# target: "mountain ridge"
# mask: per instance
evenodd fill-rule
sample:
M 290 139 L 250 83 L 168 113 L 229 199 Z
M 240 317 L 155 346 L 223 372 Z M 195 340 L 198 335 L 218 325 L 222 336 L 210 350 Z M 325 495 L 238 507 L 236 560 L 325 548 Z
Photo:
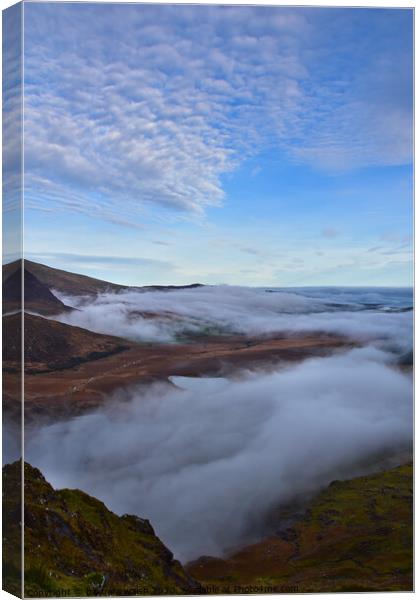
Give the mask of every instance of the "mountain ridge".
M 96 296 L 101 293 L 116 293 L 125 290 L 133 289 L 141 291 L 171 291 L 179 289 L 192 289 L 203 286 L 199 283 L 195 283 L 184 285 L 159 285 L 133 286 L 118 284 L 88 276 L 60 269 L 25 259 L 24 262 L 24 269 L 33 275 L 41 282 L 46 285 L 52 290 L 56 290 L 60 293 L 67 295 L 82 296 Z M 14 273 L 20 270 L 22 261 L 18 260 L 3 265 L 3 282 Z
M 24 267 L 23 273 L 19 268 L 12 272 L 3 280 L 2 288 L 3 304 L 3 313 L 21 310 L 23 300 L 25 309 L 45 315 L 53 315 L 74 310 L 66 305 L 53 293 L 48 285 L 40 281 L 37 276 Z M 22 299 L 22 282 L 24 285 L 24 293 Z

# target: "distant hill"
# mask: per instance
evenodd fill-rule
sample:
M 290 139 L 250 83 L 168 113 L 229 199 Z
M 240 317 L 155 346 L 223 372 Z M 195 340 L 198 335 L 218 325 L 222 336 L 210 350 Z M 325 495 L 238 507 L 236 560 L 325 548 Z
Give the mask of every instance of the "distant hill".
M 64 294 L 79 296 L 84 295 L 95 296 L 101 293 L 121 291 L 125 289 L 135 289 L 143 291 L 168 291 L 201 287 L 201 284 L 195 283 L 188 285 L 175 286 L 171 285 L 165 286 L 160 285 L 144 286 L 125 286 L 101 280 L 84 275 L 69 272 L 31 261 L 24 260 L 25 270 L 35 276 L 38 280 L 46 285 L 51 290 L 56 290 Z M 21 261 L 17 261 L 3 265 L 3 281 L 19 270 Z
M 185 285 L 168 285 L 166 286 L 160 285 L 144 286 L 140 288 L 135 288 L 145 291 L 171 291 L 187 289 L 194 289 L 204 287 L 203 284 L 197 283 Z
M 136 516 L 126 515 L 120 517 L 112 512 L 100 501 L 79 490 L 55 490 L 45 479 L 39 470 L 26 463 L 24 467 L 25 499 L 25 597 L 98 596 L 168 595 L 193 594 L 199 591 L 199 585 L 184 570 L 181 565 L 156 535 L 149 521 Z M 16 462 L 3 467 L 3 589 L 20 597 L 20 542 L 21 462 Z
M 76 295 L 97 295 L 98 293 L 119 291 L 126 288 L 123 286 L 103 281 L 98 279 L 53 268 L 33 261 L 24 260 L 25 270 L 35 276 L 39 281 L 43 283 L 51 289 L 55 289 L 63 294 Z M 3 282 L 11 273 L 20 271 L 20 261 L 16 261 L 3 266 Z
M 25 358 L 25 372 L 30 373 L 43 372 L 73 367 L 79 364 L 120 352 L 134 346 L 131 342 L 115 337 L 92 332 L 82 328 L 65 324 L 38 316 L 25 313 L 24 322 Z M 21 358 L 21 314 L 15 314 L 3 317 L 3 352 L 4 370 L 11 372 L 18 370 Z
M 24 279 L 24 299 L 25 309 L 46 315 L 55 315 L 72 309 L 67 306 L 52 293 L 47 285 L 39 280 L 32 272 L 25 268 L 23 273 Z M 8 312 L 16 310 L 20 310 L 22 297 L 22 274 L 20 269 L 16 269 L 9 274 L 3 281 L 3 293 L 3 312 Z

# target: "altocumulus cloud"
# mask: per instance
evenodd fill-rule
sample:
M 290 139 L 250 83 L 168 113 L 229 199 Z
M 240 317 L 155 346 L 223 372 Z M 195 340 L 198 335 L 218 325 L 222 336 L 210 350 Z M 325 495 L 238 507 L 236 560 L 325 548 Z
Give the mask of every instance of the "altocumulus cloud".
M 411 113 L 409 64 L 410 40 L 385 47 L 383 41 L 391 38 L 396 27 L 410 27 L 401 11 L 394 11 L 391 21 L 384 11 L 349 12 L 245 7 L 192 7 L 68 4 L 61 5 L 29 4 L 25 7 L 26 20 L 25 71 L 26 193 L 27 205 L 36 208 L 48 201 L 55 207 L 120 222 L 123 202 L 125 224 L 138 223 L 158 207 L 172 208 L 172 214 L 198 215 L 223 201 L 222 176 L 236 168 L 243 159 L 268 147 L 291 160 L 329 168 L 406 163 L 411 159 Z M 359 43 L 367 25 L 370 31 L 368 52 Z

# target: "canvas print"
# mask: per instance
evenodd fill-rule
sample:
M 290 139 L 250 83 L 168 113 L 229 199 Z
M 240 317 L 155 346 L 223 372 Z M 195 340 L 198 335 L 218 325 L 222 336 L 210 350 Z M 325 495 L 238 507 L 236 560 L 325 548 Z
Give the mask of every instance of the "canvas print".
M 413 589 L 412 540 L 413 320 L 412 257 L 413 165 L 413 9 L 60 2 L 23 2 L 3 11 L 3 588 L 18 597 L 194 595 L 404 591 Z

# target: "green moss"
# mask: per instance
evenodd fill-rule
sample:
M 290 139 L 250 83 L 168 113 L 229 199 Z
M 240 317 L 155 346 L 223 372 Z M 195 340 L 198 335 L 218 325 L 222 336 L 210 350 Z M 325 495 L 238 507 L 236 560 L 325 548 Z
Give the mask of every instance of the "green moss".
M 219 585 L 228 578 L 233 584 L 270 585 L 281 591 L 282 586 L 296 586 L 299 592 L 402 591 L 412 590 L 413 549 L 412 534 L 412 465 L 408 464 L 383 472 L 346 481 L 334 482 L 314 499 L 305 515 L 290 529 L 286 540 L 272 538 L 243 550 L 224 561 L 207 559 L 199 560 L 188 566 L 189 572 L 205 586 Z
M 412 465 L 405 465 L 388 471 L 346 481 L 334 482 L 313 501 L 304 517 L 297 521 L 287 539 L 275 537 L 243 550 L 227 560 L 218 559 L 198 561 L 189 567 L 190 574 L 206 587 L 214 585 L 221 593 L 237 585 L 276 589 L 280 592 L 291 586 L 301 592 L 400 591 L 412 589 Z M 155 534 L 148 521 L 127 515 L 120 517 L 109 511 L 103 503 L 78 490 L 54 490 L 37 470 L 25 464 L 25 592 L 28 597 L 65 593 L 75 596 L 106 595 L 140 595 L 197 593 L 198 587 Z M 4 588 L 20 596 L 20 521 L 19 463 L 4 467 L 3 476 L 5 526 L 3 530 L 6 561 L 4 568 Z
M 25 596 L 56 595 L 86 596 L 93 595 L 143 595 L 159 593 L 180 594 L 192 593 L 198 589 L 198 585 L 173 558 L 171 553 L 156 536 L 148 521 L 132 516 L 119 517 L 107 509 L 102 502 L 78 490 L 54 490 L 37 469 L 25 463 Z M 13 504 L 19 497 L 13 494 L 12 485 L 18 475 L 19 467 L 17 463 L 7 466 L 4 492 Z M 19 510 L 9 510 L 12 516 L 5 534 L 18 548 L 20 543 Z M 20 556 L 16 554 L 9 557 L 8 574 L 16 588 L 21 576 L 18 569 Z

